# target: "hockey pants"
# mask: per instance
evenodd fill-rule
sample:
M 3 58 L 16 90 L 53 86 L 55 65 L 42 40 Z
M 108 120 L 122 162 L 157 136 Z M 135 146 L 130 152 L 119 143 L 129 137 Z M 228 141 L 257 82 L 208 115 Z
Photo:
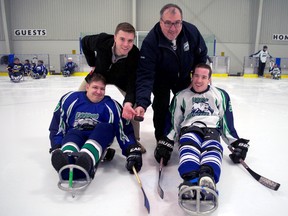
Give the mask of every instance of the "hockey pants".
M 185 176 L 183 175 L 195 171 L 199 171 L 202 165 L 208 165 L 213 169 L 214 173 L 214 179 L 217 184 L 219 180 L 221 172 L 222 157 L 223 148 L 220 142 L 214 139 L 206 140 L 204 142 L 203 138 L 196 133 L 189 132 L 184 134 L 180 137 L 179 144 L 179 150 L 180 156 L 179 154 L 180 159 L 178 171 L 179 171 L 180 176 Z

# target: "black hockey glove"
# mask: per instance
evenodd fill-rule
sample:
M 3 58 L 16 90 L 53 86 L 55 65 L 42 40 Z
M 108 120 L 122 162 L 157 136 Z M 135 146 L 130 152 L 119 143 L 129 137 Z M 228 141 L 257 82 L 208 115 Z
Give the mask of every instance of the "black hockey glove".
M 235 163 L 240 163 L 239 159 L 245 160 L 248 150 L 249 146 L 248 141 L 249 143 L 249 140 L 240 138 L 231 144 L 231 145 L 233 148 L 233 153 L 229 155 L 230 159 Z
M 165 138 L 159 140 L 157 144 L 157 146 L 154 152 L 154 156 L 157 162 L 160 163 L 161 159 L 162 157 L 163 159 L 163 165 L 165 165 L 165 167 L 170 159 L 173 149 L 174 145 L 174 141 L 171 140 L 166 137 L 163 137 Z
M 49 153 L 51 153 L 57 149 L 60 149 L 61 147 L 61 145 L 59 144 L 57 145 L 56 145 L 52 147 L 49 149 Z
M 126 167 L 128 171 L 132 174 L 133 174 L 133 165 L 138 173 L 141 169 L 142 165 L 142 159 L 141 146 L 137 144 L 135 144 L 128 147 L 127 152 L 127 160 Z

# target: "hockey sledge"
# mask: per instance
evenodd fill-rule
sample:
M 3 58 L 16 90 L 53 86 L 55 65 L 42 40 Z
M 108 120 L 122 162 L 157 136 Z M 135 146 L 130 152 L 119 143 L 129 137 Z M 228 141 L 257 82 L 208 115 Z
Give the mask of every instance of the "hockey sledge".
M 18 83 L 24 81 L 24 75 L 21 73 L 20 75 L 16 76 L 11 75 L 10 80 L 15 83 Z
M 202 215 L 209 214 L 215 211 L 218 207 L 218 196 L 217 192 L 207 187 L 196 186 L 192 186 L 186 188 L 179 192 L 178 197 L 178 203 L 181 208 L 187 213 L 191 215 Z M 196 194 L 195 199 L 182 199 L 182 194 L 187 193 L 185 192 L 192 191 Z M 201 193 L 203 193 L 203 192 L 211 194 L 209 200 L 206 200 L 202 198 Z
M 60 190 L 66 191 L 71 193 L 73 198 L 75 197 L 77 191 L 83 190 L 88 187 L 89 184 L 91 183 L 92 179 L 86 170 L 83 168 L 74 164 L 70 164 L 70 165 L 63 166 L 59 171 L 59 179 L 58 186 Z M 76 170 L 80 171 L 86 176 L 83 178 L 74 178 L 74 174 Z M 69 171 L 69 178 L 67 179 L 62 177 L 65 175 L 63 175 L 66 170 L 67 173 L 67 168 Z
M 87 188 L 93 179 L 97 169 L 99 162 L 111 161 L 114 157 L 115 153 L 115 150 L 111 148 L 106 148 L 105 152 L 91 172 L 90 175 L 83 167 L 73 164 L 66 165 L 61 168 L 58 173 L 59 177 L 58 187 L 62 190 L 68 192 L 70 192 L 73 198 L 75 197 L 77 191 L 81 191 Z M 69 156 L 70 157 L 75 159 L 79 156 L 78 153 L 70 153 Z

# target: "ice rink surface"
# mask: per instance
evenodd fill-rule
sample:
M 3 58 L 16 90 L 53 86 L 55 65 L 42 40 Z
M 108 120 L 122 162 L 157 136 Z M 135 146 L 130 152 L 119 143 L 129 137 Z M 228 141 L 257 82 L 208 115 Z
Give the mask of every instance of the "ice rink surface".
M 35 80 L 28 78 L 22 83 L 11 83 L 8 77 L 0 77 L 0 114 L 1 118 L 0 131 L 1 135 L 0 180 L 1 184 L 0 197 L 0 216 L 80 216 L 143 216 L 148 214 L 144 206 L 143 194 L 134 175 L 129 174 L 126 170 L 125 165 L 126 160 L 121 154 L 117 142 L 113 143 L 116 153 L 113 161 L 100 164 L 94 179 L 88 188 L 74 198 L 68 193 L 57 188 L 58 176 L 50 162 L 48 129 L 54 108 L 62 95 L 69 91 L 78 89 L 84 77 L 71 77 L 49 76 L 45 79 Z M 253 170 L 262 175 L 281 184 L 279 191 L 273 191 L 265 187 L 253 179 L 249 173 L 240 165 L 233 165 L 228 156 L 229 150 L 225 148 L 220 182 L 216 185 L 219 191 L 219 207 L 211 216 L 269 216 L 273 215 L 286 216 L 288 211 L 288 145 L 287 141 L 288 127 L 288 79 L 274 80 L 263 78 L 251 78 L 230 77 L 228 78 L 213 78 L 213 85 L 225 89 L 230 95 L 234 112 L 235 126 L 240 137 L 250 139 L 250 148 L 245 161 Z M 177 197 L 178 186 L 182 181 L 178 174 L 178 152 L 175 148 L 168 166 L 163 169 L 161 183 L 165 194 L 162 201 L 157 192 L 158 173 L 159 167 L 153 156 L 155 145 L 151 106 L 147 111 L 144 122 L 141 123 L 141 143 L 147 148 L 147 153 L 143 155 L 144 164 L 139 175 L 150 203 L 151 211 L 150 216 L 182 216 L 186 215 L 178 205 Z M 116 88 L 112 86 L 107 86 L 106 93 L 122 103 L 123 98 Z

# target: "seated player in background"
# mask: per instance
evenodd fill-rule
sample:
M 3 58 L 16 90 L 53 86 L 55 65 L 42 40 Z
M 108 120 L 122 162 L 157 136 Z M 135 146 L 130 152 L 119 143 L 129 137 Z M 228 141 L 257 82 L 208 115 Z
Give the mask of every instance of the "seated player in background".
M 270 68 L 269 69 L 270 75 L 271 73 L 271 78 L 273 79 L 277 79 L 277 80 L 281 79 L 281 68 L 277 66 L 279 65 L 275 64 L 274 63 L 273 61 L 272 64 Z
M 32 69 L 29 59 L 26 59 L 24 62 L 24 66 L 23 64 L 24 70 L 24 75 L 26 76 L 30 75 L 30 73 Z
M 68 57 L 68 60 L 64 67 L 63 72 L 63 76 L 66 77 L 70 76 L 74 72 L 76 67 L 77 67 L 77 65 L 74 61 L 73 63 L 73 59 L 70 57 Z
M 85 169 L 89 174 L 92 179 L 94 177 L 95 169 L 105 151 L 112 143 L 115 136 L 122 150 L 122 154 L 127 157 L 126 169 L 133 174 L 133 165 L 138 172 L 142 166 L 142 158 L 141 149 L 135 138 L 132 124 L 121 117 L 122 109 L 120 104 L 108 96 L 105 96 L 106 80 L 101 74 L 93 73 L 86 86 L 86 91 L 82 91 L 70 92 L 64 95 L 60 100 L 56 108 L 49 128 L 50 132 L 50 137 L 51 147 L 50 151 L 52 155 L 51 160 L 53 166 L 57 172 L 64 166 L 73 163 Z M 77 153 L 76 159 L 68 156 L 72 153 Z
M 9 64 L 7 68 L 9 74 L 10 80 L 14 82 L 18 82 L 22 80 L 24 73 L 24 69 L 23 65 L 20 61 L 19 58 L 14 58 L 14 59 L 13 63 Z
M 36 64 L 34 68 L 33 66 L 32 75 L 32 77 L 35 79 L 46 78 L 48 71 L 45 65 L 44 64 L 43 60 L 38 60 L 37 65 Z

